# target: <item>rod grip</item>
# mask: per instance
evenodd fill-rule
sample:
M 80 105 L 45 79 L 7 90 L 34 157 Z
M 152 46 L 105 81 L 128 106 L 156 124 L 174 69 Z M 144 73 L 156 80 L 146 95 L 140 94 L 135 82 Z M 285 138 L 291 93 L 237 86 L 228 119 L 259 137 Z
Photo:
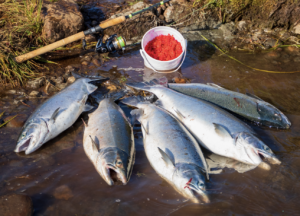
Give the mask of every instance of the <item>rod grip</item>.
M 76 41 L 85 37 L 84 33 L 82 32 L 80 32 L 78 33 L 63 39 L 56 42 L 43 47 L 33 51 L 19 56 L 15 58 L 15 61 L 19 63 L 21 63 L 29 59 L 33 58 L 37 56 L 45 53 L 57 48 L 68 44 L 72 42 Z
M 101 23 L 100 24 L 99 26 L 103 29 L 116 25 L 125 21 L 126 20 L 125 16 L 121 16 L 107 21 L 105 21 Z

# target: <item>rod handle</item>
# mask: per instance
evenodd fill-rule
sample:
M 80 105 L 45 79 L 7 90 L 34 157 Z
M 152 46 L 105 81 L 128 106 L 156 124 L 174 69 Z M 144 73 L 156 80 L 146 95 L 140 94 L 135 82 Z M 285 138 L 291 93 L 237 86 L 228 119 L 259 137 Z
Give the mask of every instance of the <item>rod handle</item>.
M 105 21 L 101 23 L 100 24 L 99 26 L 103 29 L 116 25 L 125 21 L 126 20 L 125 16 L 121 16 L 110 20 Z
M 15 60 L 17 63 L 21 63 L 29 59 L 33 58 L 37 56 L 45 53 L 57 48 L 68 44 L 72 42 L 76 41 L 85 37 L 84 32 L 80 32 L 78 33 L 73 35 L 58 41 L 48 45 L 40 48 L 33 51 L 19 56 L 15 58 Z

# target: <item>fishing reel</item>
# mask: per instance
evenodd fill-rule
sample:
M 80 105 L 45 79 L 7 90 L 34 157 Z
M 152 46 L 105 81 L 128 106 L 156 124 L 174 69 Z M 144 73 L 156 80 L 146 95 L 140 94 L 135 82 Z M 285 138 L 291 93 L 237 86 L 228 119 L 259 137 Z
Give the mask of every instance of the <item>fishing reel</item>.
M 124 52 L 126 44 L 126 42 L 125 38 L 121 36 L 117 37 L 117 34 L 113 34 L 115 35 L 111 35 L 104 43 L 103 41 L 103 37 L 101 36 L 96 45 L 95 50 L 96 52 L 101 53 L 113 52 L 121 50 Z
M 126 41 L 124 37 L 120 36 L 118 38 L 117 34 L 113 34 L 115 35 L 112 35 L 103 42 L 103 37 L 101 34 L 99 39 L 99 38 L 95 48 L 95 52 L 102 53 L 112 53 L 116 51 L 122 50 L 124 52 L 126 44 Z M 83 48 L 84 50 L 86 46 L 86 43 L 84 39 L 82 44 Z

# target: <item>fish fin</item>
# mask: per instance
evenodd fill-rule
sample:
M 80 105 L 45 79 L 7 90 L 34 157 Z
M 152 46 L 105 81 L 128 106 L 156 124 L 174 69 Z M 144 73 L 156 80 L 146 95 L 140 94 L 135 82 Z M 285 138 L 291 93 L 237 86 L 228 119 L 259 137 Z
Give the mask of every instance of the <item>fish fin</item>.
M 232 137 L 228 130 L 223 126 L 219 124 L 215 123 L 213 123 L 213 124 L 215 128 L 216 133 L 220 136 L 224 138 L 228 138 L 232 139 Z
M 135 89 L 149 91 L 151 92 L 151 87 L 167 87 L 167 80 L 164 76 L 163 78 L 159 79 L 154 79 L 149 82 L 130 83 L 126 83 L 127 86 Z
M 132 110 L 130 113 L 132 117 L 131 119 L 131 123 L 134 123 L 136 119 L 137 120 L 139 121 L 141 116 L 143 115 L 143 110 L 141 109 L 134 109 L 136 110 Z
M 90 83 L 86 83 L 86 87 L 89 94 L 95 91 L 98 87 Z
M 92 142 L 92 147 L 94 152 L 95 151 L 99 152 L 100 150 L 100 146 L 96 144 L 94 140 L 92 138 L 90 134 L 89 136 Z
M 158 100 L 154 102 L 156 103 L 154 103 L 156 106 L 163 107 L 162 101 L 158 99 Z
M 141 123 L 142 128 L 143 128 L 148 136 L 149 132 L 149 126 L 148 121 L 146 127 L 143 127 L 145 126 Z
M 86 103 L 82 112 L 86 112 L 89 111 L 95 107 L 92 106 L 87 104 Z
M 173 109 L 177 114 L 180 120 L 181 119 L 186 118 L 177 108 L 173 108 Z
M 120 102 L 129 106 L 136 107 L 138 107 L 138 104 L 141 103 L 151 103 L 146 101 L 145 101 L 143 97 L 141 96 L 131 96 L 133 97 L 129 97 L 121 100 Z
M 54 123 L 59 113 L 60 107 L 56 109 L 53 113 L 50 119 L 51 121 L 52 119 Z
M 217 88 L 224 89 L 224 88 L 216 84 L 212 83 L 207 83 L 208 86 L 211 86 Z
M 85 122 L 83 118 L 81 118 L 86 129 L 87 126 L 88 128 L 88 126 Z
M 246 93 L 246 95 L 253 98 L 258 100 L 263 101 L 262 99 L 255 95 L 250 93 Z
M 105 81 L 110 79 L 107 77 L 92 75 L 90 75 L 78 74 L 74 72 L 71 72 L 71 73 L 75 78 L 76 79 L 84 78 L 88 78 L 95 81 L 98 80 L 100 80 Z
M 162 158 L 168 167 L 170 165 L 173 167 L 175 167 L 175 165 L 168 155 L 161 149 L 158 147 L 158 149 L 162 157 Z

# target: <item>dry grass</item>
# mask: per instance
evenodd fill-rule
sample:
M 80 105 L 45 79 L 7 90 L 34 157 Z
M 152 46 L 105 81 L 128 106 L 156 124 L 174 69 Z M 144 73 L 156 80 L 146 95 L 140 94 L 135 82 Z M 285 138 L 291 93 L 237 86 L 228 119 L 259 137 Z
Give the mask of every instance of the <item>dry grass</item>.
M 27 78 L 31 78 L 35 76 L 34 70 L 42 67 L 39 64 L 32 60 L 24 63 L 18 64 L 12 59 L 21 54 L 28 52 L 32 46 L 40 47 L 46 44 L 46 42 L 41 36 L 43 24 L 41 16 L 42 0 L 25 0 L 21 1 L 9 0 L 4 3 L 0 4 L 0 83 L 3 85 L 8 83 L 12 83 L 15 86 L 23 83 Z

